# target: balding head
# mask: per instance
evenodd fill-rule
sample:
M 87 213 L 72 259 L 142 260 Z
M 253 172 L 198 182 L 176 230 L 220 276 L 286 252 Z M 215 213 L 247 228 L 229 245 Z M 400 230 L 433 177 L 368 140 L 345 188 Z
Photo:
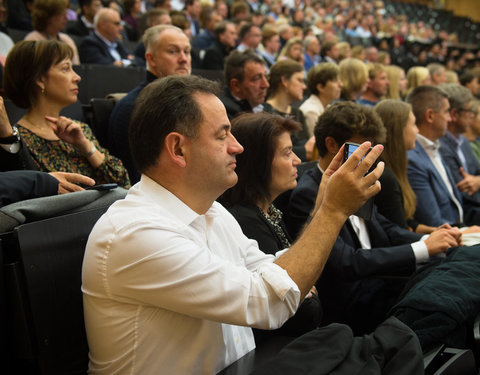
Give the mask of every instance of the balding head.
M 99 10 L 95 16 L 94 21 L 95 30 L 102 36 L 109 41 L 113 42 L 120 37 L 123 27 L 121 21 L 120 15 L 117 11 L 110 8 L 104 8 Z

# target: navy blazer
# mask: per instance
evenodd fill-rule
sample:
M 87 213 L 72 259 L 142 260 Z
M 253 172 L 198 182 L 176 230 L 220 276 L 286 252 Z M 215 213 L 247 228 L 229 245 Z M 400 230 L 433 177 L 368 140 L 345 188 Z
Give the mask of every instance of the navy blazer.
M 110 65 L 114 63 L 115 61 L 111 55 L 105 42 L 101 39 L 94 33 L 92 33 L 84 38 L 80 44 L 79 48 L 79 52 L 80 60 L 82 64 L 93 64 Z M 116 48 L 120 55 L 122 59 L 127 59 L 129 54 L 121 42 L 117 40 L 117 46 Z
M 415 219 L 421 223 L 432 226 L 439 226 L 445 223 L 454 224 L 458 223 L 459 219 L 459 215 L 458 210 L 440 175 L 427 154 L 417 141 L 414 150 L 408 151 L 408 178 L 411 186 L 417 197 L 417 205 L 415 213 Z M 462 205 L 462 197 L 457 188 L 447 166 L 445 166 L 446 171 L 456 197 Z
M 385 315 L 389 303 L 393 303 L 398 295 L 388 290 L 386 282 L 378 278 L 378 275 L 407 275 L 414 271 L 416 262 L 412 248 L 410 244 L 419 240 L 423 236 L 402 228 L 386 219 L 374 208 L 372 217 L 366 224 L 372 246 L 371 250 L 362 249 L 358 239 L 349 221 L 344 224 L 334 245 L 321 276 L 317 282 L 317 287 L 324 310 L 326 322 L 332 321 L 343 322 L 354 325 L 350 319 L 357 314 L 368 320 L 368 313 Z M 287 230 L 291 228 L 292 220 L 297 221 L 296 226 L 303 226 L 314 206 L 322 174 L 316 165 L 315 167 L 304 172 L 297 185 L 291 194 L 286 217 L 287 221 Z M 378 322 L 371 321 L 374 326 Z M 384 305 L 379 308 L 379 303 Z
M 449 168 L 455 183 L 462 181 L 463 177 L 460 172 L 460 169 L 463 165 L 457 153 L 457 143 L 452 139 L 446 135 L 440 138 L 441 146 L 439 150 L 445 163 Z M 464 136 L 460 135 L 462 140 L 461 149 L 465 157 L 467 170 L 469 174 L 476 176 L 480 175 L 480 164 L 472 152 L 469 141 Z M 480 191 L 478 191 L 470 197 L 467 193 L 462 193 L 463 197 L 467 196 L 475 201 L 480 202 Z

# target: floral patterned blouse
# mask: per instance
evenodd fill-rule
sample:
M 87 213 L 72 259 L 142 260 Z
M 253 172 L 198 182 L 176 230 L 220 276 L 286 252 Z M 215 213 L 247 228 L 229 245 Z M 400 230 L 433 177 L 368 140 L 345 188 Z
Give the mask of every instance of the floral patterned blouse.
M 110 183 L 116 183 L 120 186 L 126 188 L 130 188 L 130 181 L 126 170 L 120 160 L 112 155 L 105 149 L 101 147 L 87 124 L 78 122 L 81 126 L 84 134 L 87 139 L 93 142 L 96 148 L 106 156 L 103 163 L 96 169 L 91 166 L 86 157 L 81 154 L 74 146 L 62 140 L 57 140 L 53 141 L 42 138 L 18 124 L 17 125 L 21 138 L 28 149 L 34 162 L 40 171 L 51 172 L 56 171 L 78 173 L 93 178 L 97 184 Z

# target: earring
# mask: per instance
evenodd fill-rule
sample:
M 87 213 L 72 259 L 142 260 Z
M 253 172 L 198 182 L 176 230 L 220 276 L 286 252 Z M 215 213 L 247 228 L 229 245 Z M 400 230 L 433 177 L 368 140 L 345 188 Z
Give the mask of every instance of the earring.
M 41 90 L 42 95 L 46 94 L 45 93 L 45 88 L 42 87 Z

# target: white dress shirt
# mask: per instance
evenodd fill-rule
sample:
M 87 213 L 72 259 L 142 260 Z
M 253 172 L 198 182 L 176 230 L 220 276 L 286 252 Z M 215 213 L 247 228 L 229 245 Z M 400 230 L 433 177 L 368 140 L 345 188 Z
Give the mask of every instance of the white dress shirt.
M 299 303 L 300 291 L 285 270 L 273 263 L 275 257 L 261 252 L 256 242 L 245 237 L 235 219 L 216 201 L 205 215 L 198 215 L 173 194 L 143 174 L 140 182 L 131 188 L 126 198 L 113 204 L 96 224 L 88 240 L 84 261 L 82 278 L 84 298 L 85 321 L 90 351 L 90 374 L 211 374 L 219 371 L 256 347 L 251 329 L 245 326 L 274 329 L 280 327 L 296 310 Z
M 313 133 L 319 117 L 325 110 L 323 105 L 317 95 L 313 94 L 298 108 L 302 111 L 305 118 L 305 120 L 308 131 L 310 137 L 314 135 Z

